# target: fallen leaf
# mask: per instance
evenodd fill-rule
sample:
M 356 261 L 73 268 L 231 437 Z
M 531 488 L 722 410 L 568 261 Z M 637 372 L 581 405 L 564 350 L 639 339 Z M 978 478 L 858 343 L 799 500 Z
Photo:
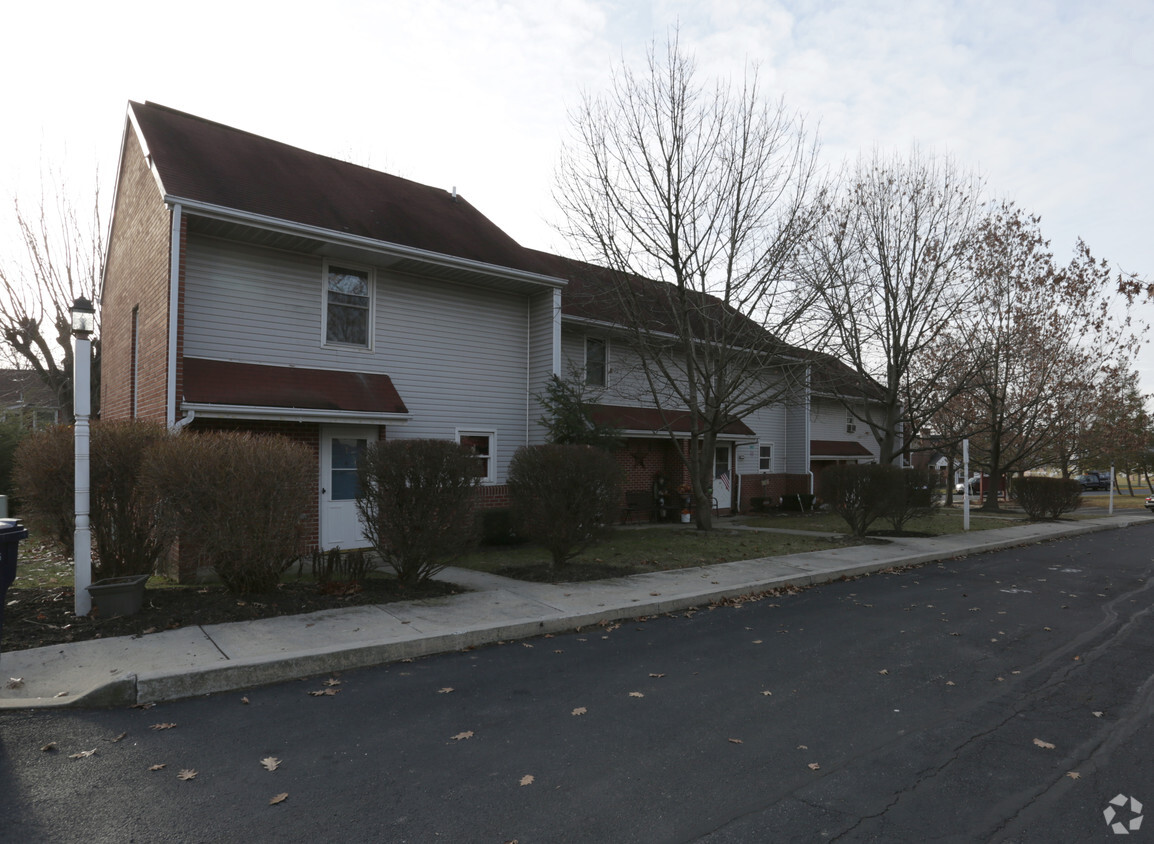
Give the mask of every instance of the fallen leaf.
M 308 695 L 313 696 L 334 696 L 342 690 L 335 688 L 327 688 L 325 689 L 308 691 Z
M 472 738 L 474 734 L 473 731 L 465 731 L 455 735 L 450 738 L 456 741 Z
M 1046 749 L 1055 749 L 1055 745 L 1049 742 L 1037 738 L 1033 739 L 1033 744 L 1041 748 Z
M 947 686 L 956 686 L 956 684 L 953 680 L 949 680 L 945 682 Z
M 664 678 L 666 675 L 663 673 L 650 673 L 648 676 L 651 678 Z
M 155 764 L 149 767 L 147 771 L 158 771 L 163 769 L 166 767 L 166 763 L 158 763 L 160 764 Z
M 882 669 L 877 672 L 881 675 L 888 675 L 889 673 L 887 669 Z
M 334 678 L 329 678 L 324 680 L 322 684 L 326 686 L 331 687 L 341 685 L 341 680 Z
M 755 644 L 762 644 L 763 642 L 763 640 L 759 640 L 753 640 L 752 643 Z
M 81 751 L 77 753 L 70 755 L 69 758 L 74 759 L 78 759 L 90 757 L 96 753 L 96 749 L 95 748 L 85 751 Z
M 629 693 L 629 697 L 639 698 L 643 698 L 644 694 L 640 692 L 634 691 Z
M 130 708 L 140 709 L 145 710 L 153 708 L 157 705 L 153 702 L 149 702 L 147 703 L 140 703 L 132 705 Z
M 55 697 L 53 698 L 60 698 L 65 697 L 69 695 L 69 692 L 65 691 L 62 691 L 53 696 Z
M 1094 717 L 1099 718 L 1103 717 L 1104 713 L 1105 712 L 1099 711 L 1093 711 L 1092 714 Z
M 521 778 L 520 783 L 521 786 L 526 786 L 532 784 L 534 781 L 534 775 L 526 775 Z
M 820 769 L 820 765 L 815 762 L 814 763 L 810 763 L 806 766 L 811 770 L 816 771 Z
M 150 627 L 142 631 L 142 635 L 145 635 L 157 632 L 157 627 Z
M 799 750 L 808 750 L 808 747 L 805 745 L 798 745 L 797 748 Z
M 49 742 L 41 747 L 40 750 L 43 752 L 49 752 L 57 750 L 57 742 Z
M 1074 780 L 1080 779 L 1081 776 L 1079 772 L 1074 771 L 1066 772 L 1066 776 Z
M 194 769 L 182 769 L 177 776 L 178 780 L 187 781 L 195 778 L 198 772 Z
M 522 646 L 526 648 L 533 648 L 533 645 L 528 643 L 522 643 Z
M 173 729 L 176 725 L 176 723 L 168 722 L 163 723 L 159 723 L 151 725 L 150 729 L 159 731 L 162 730 Z
M 108 740 L 112 743 L 116 743 L 121 741 L 127 736 L 127 732 L 122 732 L 122 733 L 113 738 Z
M 577 707 L 572 710 L 571 714 L 575 716 L 582 715 L 588 713 L 586 707 Z
M 275 805 L 283 802 L 288 798 L 288 793 L 281 793 L 271 798 L 268 805 Z
M 246 704 L 246 705 L 250 703 L 249 698 L 245 696 L 241 698 L 241 700 L 242 704 Z
M 738 744 L 742 744 L 743 742 L 742 740 L 733 738 L 729 738 L 728 741 L 731 743 Z
M 271 772 L 277 770 L 282 761 L 277 758 L 269 756 L 261 760 L 260 764 L 267 770 Z
M 445 694 L 453 692 L 455 690 L 451 687 L 444 687 L 440 689 L 439 688 L 438 693 Z
M 763 690 L 762 692 L 761 690 L 761 695 L 766 696 L 771 696 L 772 692 L 771 691 Z
M 24 682 L 23 678 L 19 677 L 9 677 L 6 687 L 9 689 L 17 689 L 23 687 Z

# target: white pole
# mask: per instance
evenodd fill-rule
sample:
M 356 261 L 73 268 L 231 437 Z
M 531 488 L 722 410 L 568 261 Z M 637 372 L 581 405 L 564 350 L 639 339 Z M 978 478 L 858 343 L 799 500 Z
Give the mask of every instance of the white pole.
M 969 442 L 967 437 L 962 443 L 963 449 L 963 530 L 967 532 L 970 528 L 970 505 L 969 482 L 970 469 L 969 468 Z
M 1108 514 L 1113 516 L 1114 504 L 1114 489 L 1115 467 L 1112 463 L 1109 484 L 1109 505 Z
M 73 399 L 75 423 L 75 514 L 74 549 L 75 578 L 74 587 L 74 611 L 77 616 L 87 616 L 91 610 L 91 598 L 87 590 L 91 582 L 91 537 L 89 515 L 90 497 L 89 417 L 91 412 L 90 359 L 90 339 L 76 335 L 74 348 Z

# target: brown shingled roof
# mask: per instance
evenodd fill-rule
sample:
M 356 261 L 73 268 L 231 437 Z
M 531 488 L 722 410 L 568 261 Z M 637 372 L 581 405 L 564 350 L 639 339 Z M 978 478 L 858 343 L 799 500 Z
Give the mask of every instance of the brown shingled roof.
M 407 408 L 387 375 L 236 363 L 185 357 L 184 362 L 184 401 L 193 403 L 303 409 L 407 414 Z
M 858 441 L 811 440 L 810 445 L 810 457 L 873 457 L 872 453 Z
M 523 248 L 459 195 L 455 199 L 449 192 L 311 152 L 152 103 L 129 103 L 167 195 L 258 215 L 532 273 L 544 272 L 535 254 Z

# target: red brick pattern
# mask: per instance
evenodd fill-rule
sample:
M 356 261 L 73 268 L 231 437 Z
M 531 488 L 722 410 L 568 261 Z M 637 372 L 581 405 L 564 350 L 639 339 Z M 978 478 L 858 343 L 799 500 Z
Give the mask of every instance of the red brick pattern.
M 743 512 L 749 512 L 751 508 L 750 499 L 754 497 L 769 497 L 775 499 L 774 504 L 778 503 L 781 496 L 789 494 L 805 494 L 809 492 L 810 479 L 808 474 L 764 473 L 760 474 L 745 474 L 740 477 L 741 487 L 741 499 L 738 509 Z
M 133 130 L 126 133 L 109 242 L 105 286 L 101 306 L 102 377 L 101 382 L 101 417 L 109 420 L 132 417 L 134 385 L 138 417 L 162 421 L 166 420 L 168 353 L 168 321 L 170 216 Z M 132 383 L 133 308 L 138 308 L 137 333 L 137 384 Z

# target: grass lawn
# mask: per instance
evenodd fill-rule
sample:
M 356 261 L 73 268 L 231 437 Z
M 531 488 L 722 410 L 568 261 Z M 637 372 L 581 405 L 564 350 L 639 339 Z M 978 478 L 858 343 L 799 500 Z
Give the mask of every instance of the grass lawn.
M 560 572 L 549 572 L 550 557 L 543 549 L 529 544 L 484 548 L 455 562 L 457 566 L 524 579 L 543 580 L 568 580 L 593 579 L 790 554 L 854 544 L 844 540 L 729 530 L 722 526 L 705 534 L 690 527 L 614 528 L 607 538 L 578 556 Z

